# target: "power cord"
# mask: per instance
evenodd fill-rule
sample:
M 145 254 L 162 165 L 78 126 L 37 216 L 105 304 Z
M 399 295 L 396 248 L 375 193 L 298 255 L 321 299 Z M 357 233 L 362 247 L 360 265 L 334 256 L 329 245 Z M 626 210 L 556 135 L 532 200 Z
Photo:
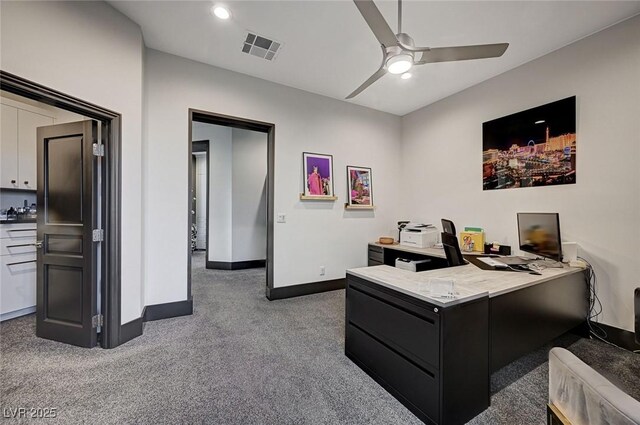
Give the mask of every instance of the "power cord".
M 597 339 L 609 345 L 625 350 L 628 350 L 607 340 L 608 336 L 607 332 L 602 327 L 598 326 L 597 320 L 602 312 L 602 304 L 597 293 L 597 276 L 592 265 L 585 259 L 581 257 L 577 258 L 586 264 L 586 281 L 589 291 L 589 308 L 587 316 L 587 324 L 589 329 L 590 337 Z M 634 353 L 640 353 L 640 350 L 635 350 Z

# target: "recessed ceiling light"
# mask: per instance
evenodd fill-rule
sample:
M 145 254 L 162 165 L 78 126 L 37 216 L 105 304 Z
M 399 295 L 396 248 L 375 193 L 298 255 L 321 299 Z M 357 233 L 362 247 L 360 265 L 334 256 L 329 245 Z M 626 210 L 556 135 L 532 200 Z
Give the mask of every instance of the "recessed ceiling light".
M 231 16 L 230 10 L 221 5 L 213 5 L 211 9 L 212 14 L 220 19 L 225 20 L 229 19 Z
M 407 80 L 405 79 L 410 79 L 412 76 L 412 74 L 408 72 L 407 72 L 403 74 L 402 73 L 401 78 Z
M 536 124 L 540 124 L 545 123 L 545 120 L 539 120 L 534 123 Z

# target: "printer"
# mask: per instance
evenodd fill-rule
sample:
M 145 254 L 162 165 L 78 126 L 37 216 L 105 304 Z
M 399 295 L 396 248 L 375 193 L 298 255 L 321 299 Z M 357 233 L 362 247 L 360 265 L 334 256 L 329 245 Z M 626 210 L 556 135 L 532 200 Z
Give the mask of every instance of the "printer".
M 438 241 L 439 232 L 437 228 L 429 224 L 414 223 L 408 222 L 410 223 L 404 223 L 400 229 L 400 245 L 403 245 L 418 248 L 426 248 L 433 247 Z

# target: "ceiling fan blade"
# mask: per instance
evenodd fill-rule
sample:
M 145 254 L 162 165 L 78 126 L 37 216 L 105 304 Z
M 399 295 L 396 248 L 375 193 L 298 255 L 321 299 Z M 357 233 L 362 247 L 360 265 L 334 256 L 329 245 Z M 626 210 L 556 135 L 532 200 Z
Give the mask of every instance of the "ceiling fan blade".
M 396 46 L 398 43 L 396 36 L 386 21 L 373 1 L 374 0 L 353 0 L 356 6 L 365 20 L 380 43 L 386 47 Z
M 349 99 L 353 98 L 359 94 L 380 78 L 386 74 L 386 70 L 382 67 L 377 71 L 368 79 L 360 86 L 354 91 L 345 98 Z
M 492 44 L 465 46 L 434 48 L 415 48 L 423 50 L 420 59 L 414 63 L 419 64 L 442 62 L 468 60 L 499 57 L 503 55 L 509 45 L 508 43 L 501 43 L 497 44 Z

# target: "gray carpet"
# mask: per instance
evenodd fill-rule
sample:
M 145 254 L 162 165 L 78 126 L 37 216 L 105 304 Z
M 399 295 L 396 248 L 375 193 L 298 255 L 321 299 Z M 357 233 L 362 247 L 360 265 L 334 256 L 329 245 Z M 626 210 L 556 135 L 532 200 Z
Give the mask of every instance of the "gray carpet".
M 112 350 L 78 348 L 34 337 L 35 319 L 32 315 L 0 324 L 1 407 L 56 407 L 59 417 L 47 423 L 128 424 L 195 424 L 421 424 L 418 419 L 344 356 L 344 290 L 279 301 L 269 302 L 264 297 L 264 269 L 228 272 L 205 270 L 202 253 L 194 257 L 193 291 L 195 308 L 193 316 L 146 323 L 143 336 Z M 507 367 L 493 377 L 492 406 L 470 423 L 475 424 L 545 424 L 547 377 L 546 350 L 542 349 Z M 574 351 L 601 357 L 597 361 L 609 359 L 611 348 L 589 340 L 560 341 Z M 627 353 L 621 353 L 619 361 L 628 361 Z

